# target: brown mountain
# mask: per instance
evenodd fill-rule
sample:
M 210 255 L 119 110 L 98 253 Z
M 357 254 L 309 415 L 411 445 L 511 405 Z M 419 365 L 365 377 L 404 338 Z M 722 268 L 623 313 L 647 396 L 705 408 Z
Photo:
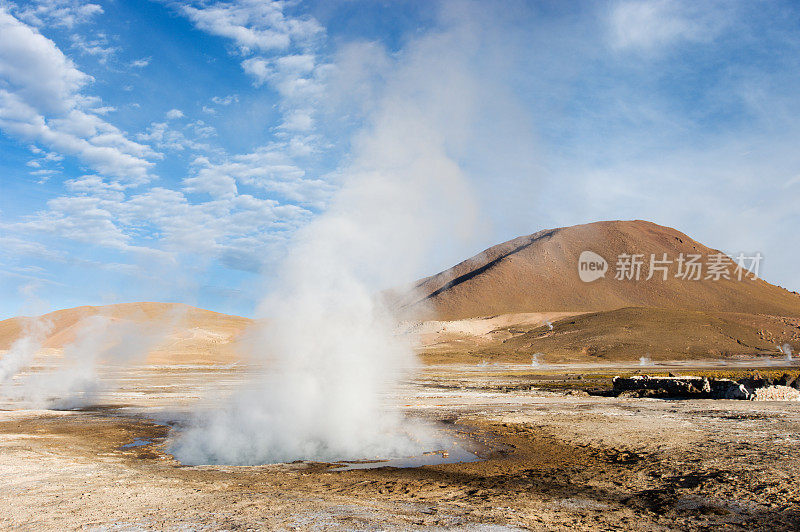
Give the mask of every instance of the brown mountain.
M 735 262 L 727 265 L 730 279 L 707 279 L 709 261 L 720 252 L 696 241 L 675 229 L 638 220 L 600 222 L 542 231 L 497 245 L 447 270 L 417 282 L 414 300 L 405 305 L 410 308 L 429 308 L 437 319 L 448 320 L 524 312 L 594 312 L 630 307 L 647 307 L 800 317 L 800 295 L 744 275 L 740 281 Z M 579 256 L 586 250 L 593 251 L 607 260 L 609 266 L 605 277 L 589 282 L 580 281 L 578 270 Z M 621 254 L 643 254 L 640 280 L 615 279 L 617 258 Z M 678 270 L 677 258 L 682 254 L 686 257 L 700 253 L 703 270 L 700 280 L 688 280 L 674 277 Z M 665 253 L 669 261 L 667 280 L 660 271 L 647 281 L 651 253 L 659 260 Z

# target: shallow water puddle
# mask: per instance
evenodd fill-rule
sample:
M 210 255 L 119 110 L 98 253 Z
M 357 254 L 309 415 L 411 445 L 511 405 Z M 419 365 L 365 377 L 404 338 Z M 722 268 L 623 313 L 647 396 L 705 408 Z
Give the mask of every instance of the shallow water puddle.
M 142 446 L 148 445 L 153 442 L 147 439 L 139 438 L 135 438 L 133 442 L 123 445 L 120 449 L 129 449 Z
M 442 450 L 424 453 L 420 455 L 382 460 L 358 461 L 342 461 L 336 463 L 344 465 L 330 469 L 335 472 L 361 469 L 370 469 L 386 467 L 407 468 L 455 463 L 475 462 L 483 459 L 477 455 L 460 447 L 454 447 L 446 451 Z

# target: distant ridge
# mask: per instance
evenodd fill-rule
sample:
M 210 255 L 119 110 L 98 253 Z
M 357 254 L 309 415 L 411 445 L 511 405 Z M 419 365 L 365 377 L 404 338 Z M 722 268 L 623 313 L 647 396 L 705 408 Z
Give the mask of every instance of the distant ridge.
M 138 302 L 98 306 L 84 306 L 55 311 L 40 317 L 53 325 L 42 347 L 46 349 L 60 349 L 74 341 L 84 324 L 83 320 L 92 316 L 103 316 L 115 321 L 146 324 L 151 328 L 159 328 L 159 335 L 163 337 L 147 356 L 148 363 L 184 364 L 189 363 L 208 363 L 212 364 L 236 362 L 241 359 L 241 354 L 237 349 L 236 343 L 253 321 L 247 318 L 223 314 L 182 304 L 150 302 Z M 17 317 L 0 321 L 0 350 L 8 350 L 13 342 L 23 334 L 24 317 Z

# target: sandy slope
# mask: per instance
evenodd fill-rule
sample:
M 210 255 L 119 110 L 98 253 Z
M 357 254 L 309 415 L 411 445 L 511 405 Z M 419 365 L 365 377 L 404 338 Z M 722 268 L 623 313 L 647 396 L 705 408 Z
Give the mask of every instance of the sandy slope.
M 155 344 L 147 356 L 147 362 L 180 364 L 199 363 L 228 363 L 240 360 L 243 355 L 239 345 L 247 328 L 253 323 L 251 319 L 223 314 L 181 304 L 167 303 L 140 302 L 100 306 L 84 306 L 52 312 L 40 317 L 52 323 L 52 329 L 42 346 L 51 352 L 57 352 L 75 340 L 87 318 L 98 315 L 110 318 L 114 322 L 139 324 L 143 333 L 155 336 Z M 0 322 L 0 349 L 7 349 L 23 332 L 25 318 L 12 318 Z
M 498 326 L 487 332 L 480 331 L 455 333 L 443 326 L 434 333 L 423 334 L 420 350 L 425 361 L 429 363 L 499 361 L 528 364 L 535 353 L 540 362 L 595 362 L 637 361 L 641 356 L 659 360 L 725 359 L 758 356 L 785 358 L 779 347 L 788 343 L 796 354 L 800 348 L 800 319 L 740 313 L 711 312 L 631 307 L 609 311 L 590 313 L 575 313 L 551 318 L 550 325 L 533 320 L 503 325 L 507 315 L 481 320 L 477 319 L 443 323 L 486 322 L 487 329 L 491 323 Z

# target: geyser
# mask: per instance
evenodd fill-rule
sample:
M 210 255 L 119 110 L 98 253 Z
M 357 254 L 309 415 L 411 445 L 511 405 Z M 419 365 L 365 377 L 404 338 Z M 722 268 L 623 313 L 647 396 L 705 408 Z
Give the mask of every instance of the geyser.
M 408 46 L 399 58 L 392 58 L 372 45 L 349 45 L 337 71 L 342 83 L 349 79 L 346 65 L 390 65 L 378 101 L 365 103 L 369 126 L 356 139 L 340 187 L 326 210 L 298 233 L 279 274 L 277 289 L 261 304 L 261 312 L 267 320 L 256 354 L 264 359 L 269 375 L 247 387 L 217 410 L 196 414 L 174 439 L 170 452 L 186 464 L 255 464 L 307 460 L 337 461 L 406 456 L 449 447 L 432 429 L 406 419 L 391 404 L 390 397 L 416 364 L 411 339 L 397 332 L 397 320 L 380 295 L 382 290 L 414 278 L 419 272 L 420 260 L 433 250 L 434 244 L 470 234 L 474 210 L 472 198 L 458 164 L 449 156 L 447 142 L 454 130 L 466 124 L 475 92 L 483 81 L 453 55 L 453 49 L 467 57 L 475 39 L 468 31 L 450 31 L 423 37 Z
M 170 321 L 157 325 L 146 322 L 119 321 L 105 315 L 96 315 L 83 318 L 75 325 L 76 339 L 64 346 L 62 355 L 54 367 L 48 370 L 24 375 L 19 375 L 13 387 L 9 386 L 2 392 L 12 399 L 36 408 L 74 408 L 91 404 L 96 398 L 98 392 L 109 389 L 112 383 L 102 378 L 99 372 L 100 366 L 104 364 L 127 366 L 143 361 L 149 350 L 166 336 Z M 30 333 L 21 340 L 28 348 L 27 361 L 14 369 L 17 373 L 31 365 L 34 355 L 41 345 L 43 331 L 49 330 L 50 323 L 40 319 L 36 323 L 37 334 Z

